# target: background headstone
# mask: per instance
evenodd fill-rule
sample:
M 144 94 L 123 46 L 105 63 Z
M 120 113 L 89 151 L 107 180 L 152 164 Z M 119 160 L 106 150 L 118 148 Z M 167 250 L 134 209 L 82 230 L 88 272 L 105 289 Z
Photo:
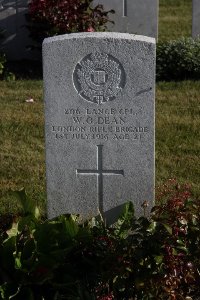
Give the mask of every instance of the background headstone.
M 7 59 L 10 60 L 33 59 L 35 55 L 39 55 L 34 51 L 28 51 L 27 46 L 33 45 L 33 41 L 29 37 L 29 32 L 26 26 L 27 24 L 25 15 L 27 12 L 28 4 L 28 0 L 0 0 L 0 29 L 5 30 L 4 37 L 1 41 L 1 51 L 6 53 Z
M 199 36 L 200 38 L 200 0 L 193 0 L 193 8 L 192 25 L 192 37 L 194 38 Z
M 63 213 L 78 213 L 85 217 L 90 217 L 98 214 L 100 210 L 110 222 L 118 213 L 125 202 L 132 201 L 138 215 L 142 213 L 141 203 L 148 201 L 151 207 L 154 197 L 154 104 L 155 66 L 155 39 L 147 37 L 116 33 L 99 33 L 84 33 L 63 35 L 46 39 L 43 44 L 43 57 L 44 77 L 46 137 L 46 166 L 47 180 L 48 214 L 50 218 L 54 217 Z
M 115 14 L 110 14 L 108 17 L 116 23 L 114 25 L 110 23 L 108 25 L 108 30 L 115 32 L 122 32 L 131 33 L 139 35 L 143 35 L 152 37 L 157 38 L 158 34 L 158 20 L 159 0 L 94 0 L 94 5 L 103 4 L 105 10 L 115 9 Z

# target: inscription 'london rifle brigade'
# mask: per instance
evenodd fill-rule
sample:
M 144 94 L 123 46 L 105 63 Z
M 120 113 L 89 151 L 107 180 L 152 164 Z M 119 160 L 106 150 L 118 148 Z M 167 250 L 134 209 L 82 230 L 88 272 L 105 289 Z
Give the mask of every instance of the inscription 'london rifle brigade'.
M 123 67 L 119 61 L 111 55 L 104 53 L 97 52 L 90 54 L 85 57 L 79 62 L 75 68 L 73 75 L 73 79 L 74 85 L 78 93 L 82 98 L 86 100 L 98 104 L 102 104 L 114 100 L 124 87 L 126 79 L 125 72 Z

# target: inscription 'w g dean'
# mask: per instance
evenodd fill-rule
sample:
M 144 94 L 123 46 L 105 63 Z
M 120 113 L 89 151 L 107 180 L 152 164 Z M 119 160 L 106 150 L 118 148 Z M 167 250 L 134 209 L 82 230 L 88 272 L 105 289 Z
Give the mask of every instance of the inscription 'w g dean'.
M 87 101 L 92 102 L 98 104 L 102 104 L 115 99 L 117 95 L 121 92 L 125 85 L 126 81 L 126 77 L 124 69 L 121 63 L 115 58 L 112 55 L 104 53 L 96 52 L 97 53 L 92 53 L 83 58 L 76 66 L 73 73 L 73 81 L 75 88 L 80 96 Z

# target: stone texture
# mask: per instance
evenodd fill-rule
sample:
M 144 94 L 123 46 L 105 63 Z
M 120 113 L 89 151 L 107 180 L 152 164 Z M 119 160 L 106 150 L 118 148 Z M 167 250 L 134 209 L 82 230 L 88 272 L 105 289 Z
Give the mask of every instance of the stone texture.
M 192 34 L 193 38 L 195 38 L 199 36 L 200 38 L 200 0 L 193 0 L 193 9 L 192 26 Z
M 97 215 L 100 210 L 109 222 L 113 222 L 125 202 L 130 201 L 134 203 L 137 215 L 142 214 L 141 204 L 146 200 L 152 205 L 154 197 L 154 110 L 155 60 L 155 39 L 127 34 L 113 33 L 81 33 L 58 36 L 44 40 L 43 47 L 44 88 L 45 100 L 46 162 L 48 204 L 48 216 L 52 218 L 63 213 L 78 213 L 85 217 Z
M 152 37 L 157 38 L 158 32 L 158 18 L 159 0 L 94 0 L 94 5 L 103 4 L 105 10 L 115 9 L 115 14 L 110 14 L 110 19 L 116 23 L 114 25 L 110 23 L 108 26 L 108 31 L 118 32 L 122 32 L 131 33 L 135 34 L 148 36 Z

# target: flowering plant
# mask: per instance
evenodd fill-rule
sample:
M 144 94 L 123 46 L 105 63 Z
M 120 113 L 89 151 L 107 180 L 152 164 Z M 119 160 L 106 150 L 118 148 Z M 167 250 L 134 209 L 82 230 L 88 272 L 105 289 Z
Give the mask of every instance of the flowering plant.
M 29 4 L 29 11 L 28 16 L 29 24 L 28 28 L 30 29 L 31 35 L 32 38 L 41 44 L 42 40 L 46 37 L 61 34 L 77 32 L 105 31 L 107 22 L 111 22 L 108 17 L 108 13 L 114 13 L 113 9 L 109 11 L 104 11 L 103 6 L 99 5 L 92 7 L 92 0 L 31 0 Z
M 39 218 L 38 211 L 23 191 L 18 192 L 24 209 L 23 215 L 16 221 L 16 217 L 11 229 L 7 230 L 0 224 L 0 300 L 12 299 L 17 300 L 25 299 L 30 300 L 78 299 L 97 300 L 111 300 L 115 299 L 124 300 L 146 299 L 175 300 L 195 299 L 200 293 L 199 283 L 200 277 L 200 201 L 191 199 L 189 187 L 177 185 L 176 181 L 170 180 L 160 191 L 159 195 L 166 200 L 162 203 L 158 200 L 149 218 L 145 217 L 135 218 L 132 203 L 127 203 L 121 216 L 113 226 L 107 226 L 97 218 L 81 222 L 78 216 L 70 215 L 62 215 L 55 219 L 43 221 Z

